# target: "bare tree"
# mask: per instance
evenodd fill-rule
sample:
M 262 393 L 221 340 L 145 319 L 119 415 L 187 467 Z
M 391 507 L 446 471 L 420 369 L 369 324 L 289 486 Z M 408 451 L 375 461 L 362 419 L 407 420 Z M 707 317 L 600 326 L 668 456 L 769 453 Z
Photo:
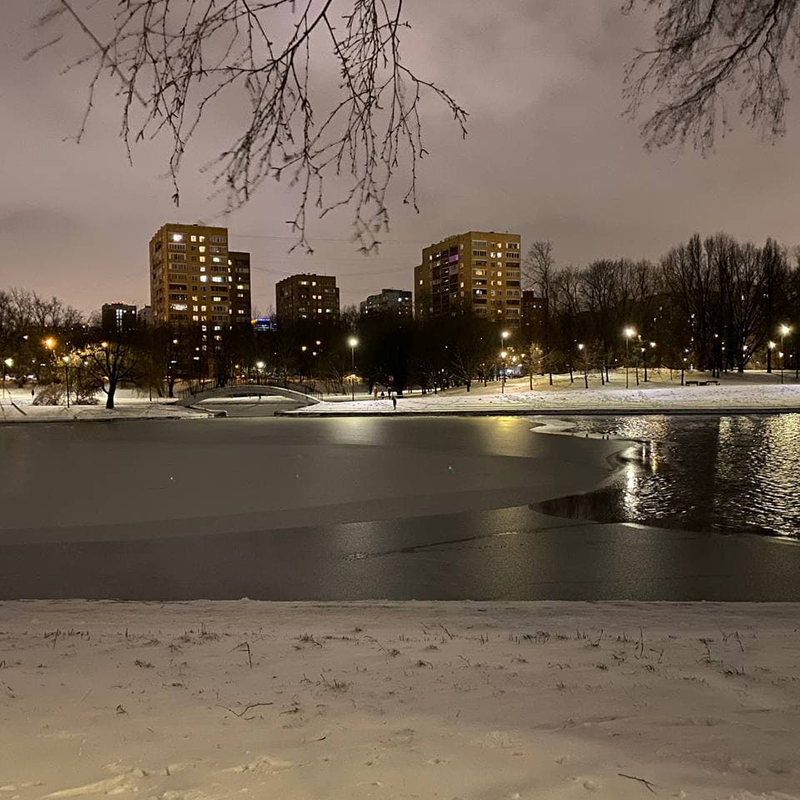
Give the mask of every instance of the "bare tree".
M 403 0 L 213 0 L 171 0 L 100 0 L 90 12 L 78 11 L 73 0 L 55 0 L 55 8 L 38 23 L 46 31 L 68 22 L 76 24 L 91 43 L 88 51 L 71 65 L 93 64 L 85 113 L 76 138 L 82 141 L 101 79 L 110 78 L 122 99 L 121 135 L 130 155 L 135 142 L 164 136 L 172 141 L 169 165 L 176 205 L 180 199 L 178 175 L 192 137 L 214 102 L 224 98 L 246 98 L 249 116 L 243 128 L 210 165 L 214 183 L 227 197 L 228 211 L 243 205 L 266 179 L 287 180 L 300 191 L 299 207 L 290 223 L 301 247 L 311 250 L 305 234 L 309 208 L 322 215 L 342 205 L 354 208 L 355 237 L 365 252 L 373 248 L 388 222 L 387 191 L 404 158 L 411 166 L 403 200 L 416 206 L 417 164 L 424 154 L 419 101 L 426 90 L 444 104 L 465 136 L 466 111 L 445 90 L 415 74 L 401 58 L 401 32 L 409 26 L 402 18 Z M 344 190 L 332 197 L 323 196 L 324 179 L 344 175 L 350 179 Z M 339 75 L 337 89 L 312 82 L 312 76 Z M 328 71 L 317 66 L 323 47 L 331 58 Z M 61 29 L 36 51 L 57 43 L 63 36 Z M 329 98 L 329 106 L 320 111 L 320 98 Z M 110 28 L 108 38 L 98 32 Z
M 731 126 L 728 99 L 735 95 L 739 113 L 752 126 L 760 126 L 767 139 L 773 140 L 785 133 L 785 108 L 789 98 L 785 72 L 795 67 L 800 51 L 800 2 L 796 0 L 627 0 L 624 10 L 629 13 L 636 6 L 656 10 L 655 46 L 639 51 L 628 67 L 624 90 L 630 114 L 636 115 L 651 96 L 656 98 L 656 109 L 642 125 L 643 138 L 648 147 L 690 143 L 704 151 L 712 147 L 718 130 L 724 134 Z

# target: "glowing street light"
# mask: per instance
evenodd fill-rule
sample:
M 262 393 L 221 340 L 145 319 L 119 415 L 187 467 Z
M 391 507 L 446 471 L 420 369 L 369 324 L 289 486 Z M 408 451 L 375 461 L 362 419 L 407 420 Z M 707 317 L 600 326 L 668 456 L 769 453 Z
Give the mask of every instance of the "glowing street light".
M 791 327 L 785 324 L 781 324 L 779 328 L 781 336 L 781 384 L 785 383 L 784 382 L 785 348 L 785 337 L 791 333 Z
M 583 343 L 579 343 L 577 346 L 579 352 L 584 355 L 584 376 L 585 388 L 588 389 L 588 354 Z
M 351 358 L 352 376 L 353 380 L 351 382 L 351 400 L 354 401 L 355 373 L 355 366 L 354 355 L 355 349 L 359 343 L 358 337 L 352 336 L 348 338 L 348 344 L 351 349 Z
M 636 335 L 636 331 L 632 327 L 628 326 L 624 328 L 624 334 L 626 338 L 626 388 L 629 388 L 629 345 L 630 339 Z
M 47 349 L 52 351 L 56 346 L 57 342 L 55 338 L 51 337 L 47 337 L 47 338 L 43 340 L 43 344 Z

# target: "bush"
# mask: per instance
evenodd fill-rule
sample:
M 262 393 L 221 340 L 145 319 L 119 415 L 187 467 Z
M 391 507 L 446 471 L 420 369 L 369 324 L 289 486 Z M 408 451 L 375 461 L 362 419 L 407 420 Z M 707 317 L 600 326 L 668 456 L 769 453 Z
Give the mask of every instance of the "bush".
M 65 399 L 65 392 L 63 387 L 59 384 L 49 384 L 39 388 L 32 402 L 32 405 L 39 406 L 53 406 L 63 404 Z

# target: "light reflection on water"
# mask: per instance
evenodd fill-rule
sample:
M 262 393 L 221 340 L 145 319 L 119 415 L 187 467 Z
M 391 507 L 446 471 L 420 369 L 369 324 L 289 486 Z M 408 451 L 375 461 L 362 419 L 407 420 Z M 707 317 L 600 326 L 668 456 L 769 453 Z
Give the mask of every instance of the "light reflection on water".
M 546 513 L 606 521 L 621 521 L 698 531 L 749 532 L 783 536 L 800 536 L 800 413 L 765 416 L 658 416 L 569 418 L 575 434 L 635 440 L 619 457 L 623 466 L 607 484 L 594 492 L 545 502 L 540 506 Z

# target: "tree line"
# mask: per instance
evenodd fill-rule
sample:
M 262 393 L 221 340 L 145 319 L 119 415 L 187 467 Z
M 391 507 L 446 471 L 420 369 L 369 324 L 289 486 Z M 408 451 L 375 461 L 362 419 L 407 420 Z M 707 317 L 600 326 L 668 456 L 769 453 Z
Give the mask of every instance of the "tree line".
M 159 396 L 240 382 L 300 383 L 314 391 L 347 392 L 351 380 L 401 391 L 412 386 L 435 392 L 460 384 L 469 390 L 475 381 L 486 382 L 509 370 L 529 377 L 532 389 L 535 375 L 586 373 L 606 382 L 614 368 L 626 365 L 647 368 L 696 369 L 718 374 L 755 367 L 770 371 L 779 366 L 798 371 L 797 337 L 800 333 L 800 272 L 797 254 L 769 238 L 761 247 L 720 233 L 703 239 L 698 235 L 670 249 L 658 262 L 600 259 L 581 267 L 557 265 L 550 241 L 533 242 L 522 265 L 525 284 L 535 297 L 519 328 L 509 328 L 504 340 L 502 327 L 467 312 L 440 319 L 415 319 L 381 315 L 361 318 L 354 306 L 345 308 L 339 318 L 319 323 L 308 320 L 279 324 L 276 330 L 258 331 L 250 325 L 236 325 L 210 337 L 196 325 L 136 327 L 124 330 L 103 330 L 98 318 L 89 319 L 62 301 L 17 288 L 0 291 L 0 357 L 5 373 L 22 386 L 52 387 L 42 400 L 88 402 L 102 389 L 111 408 L 117 387 L 125 385 Z

